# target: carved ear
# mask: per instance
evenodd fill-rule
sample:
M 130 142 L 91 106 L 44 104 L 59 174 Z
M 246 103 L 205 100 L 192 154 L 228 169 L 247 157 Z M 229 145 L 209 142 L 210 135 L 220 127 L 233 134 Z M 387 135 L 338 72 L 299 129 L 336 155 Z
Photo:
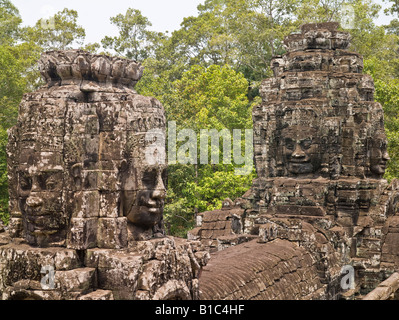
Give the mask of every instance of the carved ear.
M 124 159 L 121 163 L 120 168 L 120 172 L 126 172 L 128 169 L 128 162 L 125 160 Z
M 79 163 L 74 165 L 71 168 L 71 175 L 75 178 L 77 178 L 81 177 L 82 173 L 83 166 L 81 166 L 83 165 Z
M 76 191 L 78 191 L 82 189 L 82 172 L 83 168 L 82 164 L 78 163 L 78 164 L 73 165 L 70 170 L 70 172 L 73 178 L 74 186 Z

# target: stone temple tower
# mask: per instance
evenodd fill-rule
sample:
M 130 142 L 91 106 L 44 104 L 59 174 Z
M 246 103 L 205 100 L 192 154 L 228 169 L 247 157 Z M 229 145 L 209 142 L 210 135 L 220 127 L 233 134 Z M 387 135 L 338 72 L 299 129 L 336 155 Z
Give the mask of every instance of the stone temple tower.
M 326 230 L 343 231 L 347 258 L 370 282 L 379 281 L 368 279 L 382 277 L 378 270 L 384 265 L 382 254 L 383 228 L 388 218 L 396 214 L 397 193 L 394 185 L 389 187 L 383 177 L 389 157 L 384 126 L 383 110 L 380 104 L 374 101 L 374 83 L 370 76 L 363 73 L 363 58 L 356 53 L 349 51 L 350 39 L 349 33 L 338 31 L 338 23 L 321 23 L 302 26 L 301 33 L 288 36 L 284 42 L 288 53 L 271 60 L 274 77 L 263 81 L 261 88 L 262 104 L 253 110 L 255 160 L 258 177 L 253 186 L 254 196 L 252 200 L 254 205 L 254 222 L 261 216 L 265 218 L 298 217 L 315 225 L 322 225 Z M 248 222 L 248 228 L 254 226 Z
M 339 31 L 337 22 L 302 25 L 300 33 L 289 35 L 284 41 L 287 52 L 272 59 L 271 64 L 274 76 L 263 81 L 260 88 L 262 103 L 253 109 L 254 139 L 254 157 L 258 178 L 254 180 L 252 188 L 238 201 L 241 205 L 241 214 L 238 208 L 225 212 L 225 224 L 240 216 L 242 228 L 239 232 L 231 232 L 229 245 L 237 244 L 246 235 L 245 241 L 266 243 L 269 247 L 256 247 L 245 243 L 217 252 L 206 268 L 210 272 L 201 279 L 206 297 L 212 297 L 211 291 L 215 287 L 210 284 L 217 276 L 215 270 L 223 264 L 223 257 L 234 255 L 234 250 L 249 258 L 252 254 L 247 250 L 258 251 L 257 258 L 266 250 L 284 260 L 281 246 L 288 248 L 292 242 L 297 243 L 299 247 L 311 252 L 316 262 L 317 273 L 322 283 L 329 284 L 322 295 L 326 299 L 337 298 L 341 268 L 350 266 L 355 271 L 356 295 L 361 296 L 369 292 L 398 269 L 398 236 L 397 232 L 398 212 L 397 208 L 398 184 L 395 179 L 389 186 L 383 176 L 389 159 L 382 106 L 374 100 L 374 80 L 363 72 L 363 59 L 359 54 L 350 51 L 350 33 Z M 306 298 L 297 292 L 290 295 L 275 286 L 258 290 L 251 288 L 253 297 L 271 297 Z M 195 235 L 210 234 L 210 230 L 204 230 L 212 219 L 212 213 L 204 213 L 202 225 Z M 226 237 L 215 239 L 220 250 L 226 247 Z M 229 296 L 233 292 L 219 290 L 219 297 Z M 305 290 L 308 297 L 321 298 L 315 294 Z M 261 271 L 269 263 L 263 262 L 263 267 L 257 266 Z M 284 245 L 280 240 L 289 240 Z M 244 249 L 244 245 L 255 247 Z M 243 295 L 244 289 L 237 290 Z
M 274 216 L 304 216 L 310 220 L 322 220 L 326 224 L 335 224 L 340 226 L 351 236 L 359 232 L 360 228 L 381 228 L 388 216 L 394 214 L 391 207 L 384 203 L 384 193 L 388 184 L 383 178 L 389 157 L 387 151 L 387 140 L 385 135 L 383 111 L 381 105 L 374 101 L 374 85 L 371 76 L 362 73 L 363 67 L 362 59 L 358 54 L 348 51 L 350 36 L 347 32 L 337 31 L 338 23 L 323 23 L 303 26 L 302 33 L 291 35 L 284 40 L 288 52 L 283 56 L 274 58 L 271 63 L 275 77 L 263 81 L 261 88 L 262 104 L 255 108 L 253 113 L 255 133 L 254 146 L 258 178 L 254 183 L 254 204 L 257 215 Z
M 136 61 L 89 53 L 81 50 L 43 52 L 38 64 L 46 84 L 34 92 L 25 94 L 19 107 L 18 123 L 9 131 L 8 161 L 10 204 L 11 217 L 7 232 L 0 232 L 0 299 L 102 300 L 161 299 L 196 299 L 198 295 L 198 273 L 201 263 L 205 263 L 207 251 L 201 256 L 195 243 L 166 236 L 163 227 L 163 211 L 166 188 L 165 133 L 166 129 L 164 109 L 158 100 L 137 94 L 134 87 L 142 76 L 143 67 Z

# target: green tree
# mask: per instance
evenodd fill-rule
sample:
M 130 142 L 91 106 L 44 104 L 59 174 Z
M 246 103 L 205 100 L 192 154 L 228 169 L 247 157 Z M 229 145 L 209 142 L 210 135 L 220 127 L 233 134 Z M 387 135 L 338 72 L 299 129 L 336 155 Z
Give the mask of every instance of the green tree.
M 11 45 L 16 42 L 20 35 L 20 25 L 22 22 L 18 9 L 8 0 L 0 0 L 0 45 L 7 45 L 5 44 Z
M 382 104 L 384 110 L 385 122 L 385 128 L 389 144 L 388 145 L 388 150 L 391 160 L 389 161 L 385 176 L 388 181 L 399 177 L 399 79 L 386 81 L 380 80 L 375 81 L 376 95 L 376 100 Z
M 242 74 L 238 73 L 228 66 L 213 65 L 206 67 L 194 65 L 190 70 L 184 73 L 180 79 L 173 82 L 172 91 L 163 102 L 165 106 L 168 121 L 177 121 L 178 131 L 182 129 L 192 129 L 197 133 L 196 142 L 197 149 L 200 145 L 200 129 L 216 129 L 219 133 L 226 128 L 230 133 L 234 129 L 252 129 L 251 106 L 247 97 L 248 87 L 248 82 Z M 188 229 L 193 227 L 196 213 L 221 207 L 221 201 L 228 197 L 234 199 L 244 194 L 250 188 L 254 174 L 253 170 L 249 175 L 235 175 L 235 164 L 211 164 L 200 164 L 200 151 L 192 164 L 178 164 L 169 166 L 168 190 L 167 203 L 165 207 L 165 220 L 170 226 L 173 234 L 183 236 Z M 219 161 L 224 153 L 222 149 L 223 143 L 220 137 Z M 208 152 L 209 158 L 212 151 L 208 144 Z M 241 151 L 245 141 L 241 139 Z M 177 150 L 185 141 L 177 145 Z
M 129 8 L 125 14 L 118 14 L 117 16 L 110 18 L 111 23 L 117 26 L 119 30 L 119 36 L 113 37 L 106 36 L 101 42 L 104 48 L 114 50 L 119 55 L 141 62 L 151 56 L 154 44 L 162 34 L 147 30 L 152 25 L 148 18 L 143 16 L 140 10 Z
M 17 107 L 26 88 L 26 80 L 23 75 L 25 65 L 17 58 L 18 48 L 6 46 L 0 46 L 0 105 L 1 103 L 0 115 L 1 125 L 6 129 L 13 125 L 15 123 L 17 116 Z
M 190 70 L 184 73 L 182 77 L 174 82 L 174 88 L 170 98 L 173 103 L 166 106 L 169 119 L 175 120 L 180 124 L 190 128 L 214 128 L 219 130 L 224 128 L 231 129 L 240 129 L 250 126 L 251 120 L 247 95 L 248 89 L 248 82 L 242 74 L 235 71 L 230 67 L 226 65 L 224 66 L 212 65 L 207 68 L 202 66 L 194 65 Z
M 259 81 L 271 74 L 269 64 L 273 55 L 282 53 L 281 39 L 295 29 L 296 24 L 289 19 L 295 7 L 295 0 L 276 1 L 256 0 L 208 0 L 198 7 L 198 16 L 185 18 L 179 30 L 173 32 L 172 36 L 175 48 L 188 65 L 199 64 L 206 66 L 213 64 L 223 65 L 227 64 L 244 73 L 247 79 Z
M 21 32 L 20 25 L 22 21 L 17 9 L 10 1 L 2 0 L 0 3 L 0 99 L 0 192 L 0 219 L 7 223 L 8 217 L 8 185 L 7 176 L 6 145 L 8 140 L 7 133 L 7 129 L 15 123 L 17 116 L 17 107 L 26 87 L 26 80 L 23 75 L 25 68 L 25 62 L 21 59 L 21 55 L 24 51 L 24 45 L 17 45 Z
M 47 19 L 42 19 L 38 20 L 34 27 L 27 27 L 24 31 L 24 41 L 36 43 L 43 51 L 52 50 L 61 50 L 70 49 L 77 45 L 82 46 L 85 36 L 85 29 L 77 24 L 78 15 L 77 11 L 66 8 Z

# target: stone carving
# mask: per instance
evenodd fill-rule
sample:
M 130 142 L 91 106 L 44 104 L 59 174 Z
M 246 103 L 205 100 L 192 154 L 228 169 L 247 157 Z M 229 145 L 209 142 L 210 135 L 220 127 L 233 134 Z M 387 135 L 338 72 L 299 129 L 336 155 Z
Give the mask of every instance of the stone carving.
M 368 148 L 369 152 L 368 156 L 370 163 L 370 169 L 371 175 L 373 175 L 377 178 L 382 178 L 385 172 L 387 163 L 390 159 L 389 155 L 387 151 L 387 139 L 384 131 L 381 130 L 376 132 L 372 139 L 368 139 Z
M 241 210 L 237 210 L 236 215 L 241 217 L 242 232 L 234 237 L 244 239 L 246 234 L 259 237 L 249 243 L 232 243 L 228 249 L 222 246 L 216 247 L 227 252 L 214 252 L 199 281 L 206 299 L 230 298 L 312 299 L 361 298 L 375 288 L 398 268 L 398 254 L 394 242 L 397 237 L 397 214 L 398 184 L 395 179 L 390 185 L 383 178 L 389 158 L 384 125 L 383 109 L 379 103 L 374 101 L 374 85 L 371 76 L 362 73 L 363 65 L 362 57 L 348 50 L 350 43 L 349 33 L 338 30 L 338 23 L 317 23 L 302 26 L 301 33 L 289 35 L 284 41 L 288 53 L 273 58 L 271 64 L 274 76 L 263 81 L 260 88 L 262 103 L 253 109 L 254 138 L 254 158 L 258 177 L 253 182 L 252 188 L 244 195 Z M 287 259 L 293 242 L 306 252 L 310 254 L 317 263 L 308 266 L 309 280 L 313 285 L 304 285 L 285 292 L 285 286 L 301 282 L 295 274 L 301 269 L 301 264 Z M 236 253 L 255 261 L 251 267 L 262 278 L 277 277 L 286 284 L 282 287 L 271 283 L 267 287 L 259 285 L 241 258 L 234 262 L 237 278 L 231 275 L 232 280 L 226 282 L 224 275 L 226 268 L 225 259 Z M 346 292 L 340 285 L 342 267 L 349 265 L 354 268 L 356 275 L 356 288 Z M 264 266 L 270 264 L 266 257 L 262 260 L 262 250 L 272 253 L 273 257 L 290 265 L 290 273 L 280 270 L 274 272 Z M 209 244 L 202 234 L 216 234 L 217 225 L 211 230 L 208 223 L 197 227 L 191 234 L 194 239 L 199 239 L 212 250 L 216 246 Z M 207 218 L 214 216 L 209 212 L 199 214 Z M 290 274 L 293 279 L 287 280 L 280 274 Z M 224 239 L 220 237 L 212 240 L 219 243 Z
M 163 108 L 156 99 L 140 96 L 133 90 L 143 71 L 139 63 L 123 59 L 94 55 L 78 50 L 44 53 L 39 65 L 47 84 L 37 91 L 25 95 L 20 106 L 18 124 L 9 131 L 8 158 L 11 220 L 7 230 L 0 228 L 0 293 L 3 299 L 212 299 L 381 299 L 397 298 L 396 273 L 399 267 L 399 254 L 397 249 L 399 182 L 395 179 L 389 184 L 383 178 L 388 158 L 382 106 L 373 99 L 374 87 L 371 77 L 362 73 L 364 63 L 359 55 L 349 51 L 350 34 L 338 30 L 337 22 L 302 25 L 301 33 L 288 36 L 284 41 L 288 52 L 271 60 L 274 77 L 264 80 L 260 89 L 262 103 L 253 110 L 255 163 L 258 176 L 251 189 L 235 201 L 225 199 L 221 210 L 198 214 L 196 228 L 189 233 L 190 241 L 165 236 L 162 217 L 167 177 L 165 157 L 165 118 Z M 355 270 L 355 287 L 347 291 L 341 285 L 343 267 Z
M 286 175 L 296 176 L 300 175 L 302 176 L 312 174 L 319 172 L 321 159 L 320 144 L 318 131 L 317 127 L 312 127 L 310 123 L 299 125 L 295 123 L 292 124 L 286 123 L 281 131 L 281 138 L 279 142 L 281 145 L 281 162 L 284 162 Z
M 363 68 L 361 56 L 347 50 L 350 38 L 349 34 L 338 30 L 338 24 L 334 23 L 314 24 L 310 30 L 308 25 L 303 26 L 302 33 L 288 36 L 284 42 L 288 50 L 286 54 L 273 59 L 271 65 L 275 76 L 264 81 L 261 86 L 262 104 L 254 108 L 254 140 L 255 160 L 258 176 L 253 189 L 257 198 L 254 202 L 260 212 L 277 214 L 303 212 L 303 206 L 308 206 L 306 215 L 330 217 L 348 227 L 353 226 L 360 212 L 373 210 L 371 198 L 378 198 L 382 189 L 387 187 L 385 180 L 381 180 L 389 157 L 386 150 L 387 140 L 384 131 L 383 111 L 381 105 L 373 100 L 374 85 L 371 77 L 361 73 Z M 364 182 L 368 187 L 360 187 Z
M 21 213 L 22 232 L 29 244 L 42 246 L 47 245 L 62 245 L 65 239 L 69 248 L 86 249 L 96 244 L 97 223 L 115 229 L 115 234 L 121 233 L 119 247 L 127 247 L 127 222 L 134 238 L 151 238 L 154 226 L 158 227 L 158 233 L 162 233 L 161 223 L 165 193 L 166 163 L 156 163 L 151 166 L 146 163 L 144 155 L 148 144 L 145 134 L 151 129 L 157 129 L 164 134 L 165 120 L 163 108 L 157 100 L 136 95 L 132 88 L 142 75 L 142 68 L 138 63 L 102 56 L 91 56 L 84 52 L 74 50 L 63 52 L 49 52 L 43 55 L 39 63 L 40 69 L 50 89 L 39 91 L 25 98 L 21 105 L 19 121 L 11 134 L 14 145 L 9 148 L 11 163 L 9 172 L 17 171 L 17 183 L 10 185 L 15 189 L 10 192 L 16 201 L 12 211 Z
M 47 84 L 35 92 L 25 94 L 19 108 L 18 124 L 9 131 L 8 160 L 11 216 L 9 230 L 2 237 L 0 244 L 0 291 L 6 299 L 22 297 L 48 299 L 131 299 L 176 298 L 192 299 L 198 297 L 196 278 L 201 264 L 206 263 L 207 255 L 195 242 L 178 241 L 164 235 L 163 210 L 166 192 L 167 164 L 165 158 L 166 121 L 163 106 L 156 99 L 139 95 L 133 88 L 143 74 L 143 67 L 136 61 L 92 54 L 79 50 L 45 52 L 39 62 L 39 68 Z M 56 287 L 45 292 L 38 282 L 41 278 L 40 270 L 43 266 L 54 267 Z

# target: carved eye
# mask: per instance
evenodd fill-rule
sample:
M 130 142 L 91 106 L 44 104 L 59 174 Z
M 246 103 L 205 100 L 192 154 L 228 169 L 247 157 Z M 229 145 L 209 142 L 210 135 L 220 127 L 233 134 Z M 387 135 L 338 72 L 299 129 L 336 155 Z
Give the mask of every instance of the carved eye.
M 155 170 L 151 170 L 153 171 L 148 171 L 144 172 L 142 180 L 144 186 L 149 189 L 154 189 L 156 185 L 157 181 L 157 171 Z
M 285 145 L 287 149 L 292 150 L 294 150 L 295 146 L 295 145 L 294 141 L 290 139 L 286 139 L 285 141 Z
M 294 144 L 292 143 L 288 144 L 285 146 L 290 150 L 294 150 Z
M 302 146 L 304 149 L 308 149 L 310 148 L 312 144 L 312 140 L 311 139 L 307 139 L 303 141 L 302 142 Z
M 57 180 L 56 173 L 52 172 L 47 172 L 38 176 L 38 182 L 42 190 L 54 191 L 57 188 L 59 181 Z
M 47 190 L 51 191 L 55 189 L 57 184 L 56 183 L 53 179 L 48 179 L 46 182 L 46 190 Z
M 31 190 L 32 186 L 32 178 L 26 173 L 20 173 L 19 176 L 19 185 L 22 190 L 26 191 Z

